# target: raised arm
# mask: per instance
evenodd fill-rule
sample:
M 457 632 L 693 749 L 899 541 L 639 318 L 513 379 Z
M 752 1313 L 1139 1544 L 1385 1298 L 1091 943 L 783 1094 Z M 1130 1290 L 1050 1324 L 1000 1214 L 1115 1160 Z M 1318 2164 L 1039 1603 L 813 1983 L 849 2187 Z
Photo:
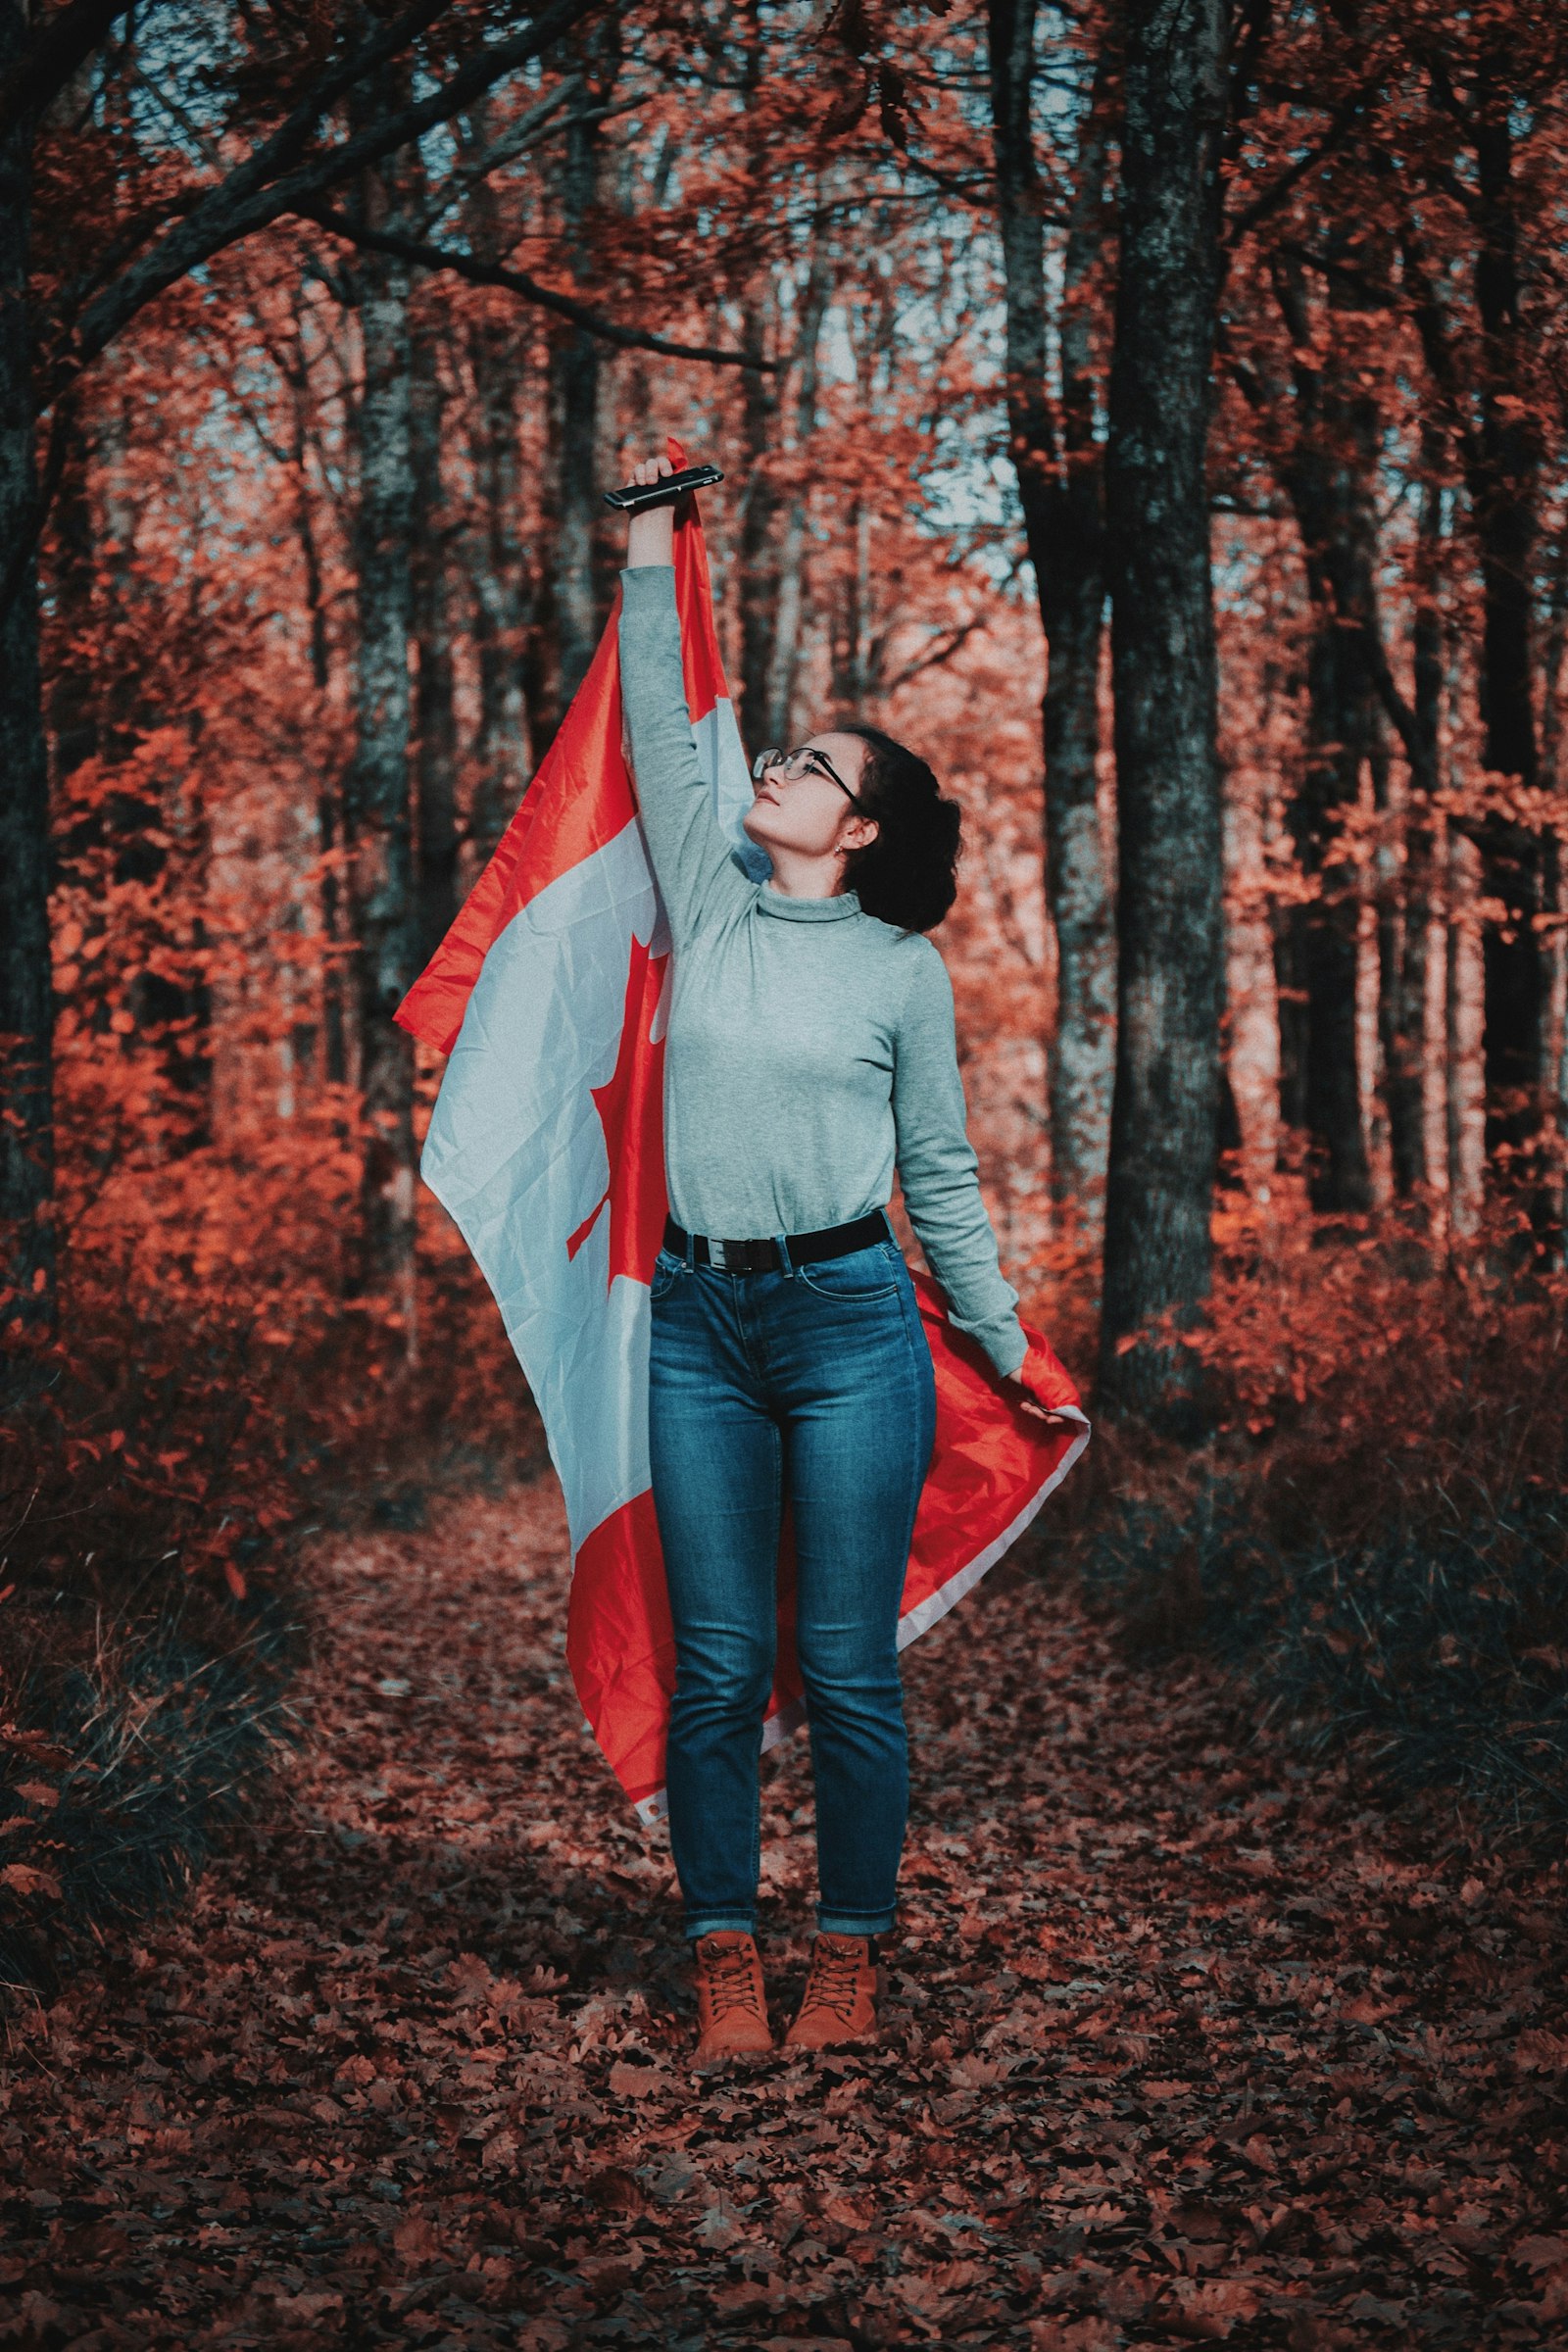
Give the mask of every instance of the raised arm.
M 1016 1314 L 1017 1295 L 1001 1273 L 996 1241 L 979 1188 L 977 1158 L 967 1137 L 965 1102 L 957 1064 L 952 985 L 941 956 L 929 943 L 923 943 L 898 1023 L 893 1096 L 899 1171 L 910 1222 L 931 1269 L 948 1298 L 952 1323 L 977 1340 L 1001 1374 L 1015 1375 L 1027 1354 L 1027 1341 Z
M 727 904 L 739 905 L 754 892 L 714 813 L 710 787 L 701 769 L 686 699 L 673 564 L 672 508 L 648 511 L 631 518 L 619 628 L 622 695 L 640 812 L 656 874 L 676 944 Z M 640 464 L 633 477 L 643 482 L 673 470 L 667 457 Z

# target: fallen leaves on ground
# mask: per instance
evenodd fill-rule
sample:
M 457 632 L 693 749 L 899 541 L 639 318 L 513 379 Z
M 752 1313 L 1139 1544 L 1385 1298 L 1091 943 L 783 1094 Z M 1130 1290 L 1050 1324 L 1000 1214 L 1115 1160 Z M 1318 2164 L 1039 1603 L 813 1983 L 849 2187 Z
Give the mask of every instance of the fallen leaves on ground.
M 1338 1770 L 1301 1762 L 1239 1714 L 1235 1693 L 1208 1667 L 1131 1667 L 1065 1598 L 1006 1567 L 905 1659 L 916 1788 L 900 1934 L 887 1944 L 884 2046 L 693 2079 L 688 1969 L 664 1838 L 638 1833 L 583 1728 L 564 1669 L 565 1531 L 553 1480 L 457 1503 L 423 1532 L 325 1544 L 312 1569 L 326 1634 L 305 1689 L 313 1740 L 279 1794 L 207 1875 L 191 1907 L 13 2025 L 0 2126 L 8 2186 L 0 2237 L 0 2341 L 24 2346 L 416 2344 L 476 2346 L 1006 2344 L 1046 2352 L 1213 2342 L 1315 2352 L 1369 2346 L 1544 2346 L 1568 2340 L 1562 1877 L 1482 1852 L 1452 1811 L 1379 1812 Z M 764 1766 L 764 1954 L 781 2023 L 805 1977 L 812 1877 L 808 1757 L 799 1741 Z

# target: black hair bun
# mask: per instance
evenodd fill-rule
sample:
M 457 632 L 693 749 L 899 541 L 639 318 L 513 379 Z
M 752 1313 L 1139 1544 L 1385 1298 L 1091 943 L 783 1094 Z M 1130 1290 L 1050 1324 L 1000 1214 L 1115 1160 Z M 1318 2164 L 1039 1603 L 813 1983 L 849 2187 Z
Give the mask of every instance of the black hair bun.
M 878 823 L 876 841 L 848 855 L 845 865 L 844 886 L 857 892 L 862 910 L 901 929 L 924 933 L 934 929 L 950 911 L 956 895 L 956 866 L 961 848 L 961 810 L 957 802 L 944 798 L 937 778 L 928 763 L 882 730 L 854 720 L 834 729 L 855 736 L 868 747 L 858 793 L 865 813 Z

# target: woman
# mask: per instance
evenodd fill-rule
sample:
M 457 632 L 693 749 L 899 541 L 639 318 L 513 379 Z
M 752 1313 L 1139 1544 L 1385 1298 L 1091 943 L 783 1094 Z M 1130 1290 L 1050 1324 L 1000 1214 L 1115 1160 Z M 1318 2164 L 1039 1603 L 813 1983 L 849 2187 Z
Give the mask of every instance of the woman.
M 794 754 L 763 754 L 744 830 L 770 858 L 770 879 L 750 881 L 715 822 L 690 730 L 674 589 L 671 507 L 632 517 L 619 630 L 623 701 L 644 830 L 672 932 L 673 985 L 665 1053 L 665 1153 L 670 1217 L 652 1280 L 650 1463 L 677 1653 L 666 1769 L 671 1842 L 696 1958 L 700 2063 L 772 2047 L 755 1928 L 760 1857 L 759 1738 L 774 1673 L 775 1568 L 783 1506 L 791 1510 L 797 1566 L 797 1633 L 815 1780 L 819 1904 L 809 1982 L 785 2046 L 821 2049 L 875 2032 L 875 1936 L 892 1926 L 908 1789 L 896 1641 L 900 1595 L 935 1428 L 935 1382 L 910 1278 L 885 1213 L 896 1159 L 911 1223 L 959 1327 L 979 1341 L 1002 1376 L 1017 1376 L 1028 1349 L 978 1188 L 956 1055 L 951 982 L 927 932 L 954 903 L 960 815 L 925 763 L 876 729 L 853 723 L 813 736 Z M 645 486 L 672 470 L 659 456 L 634 469 Z

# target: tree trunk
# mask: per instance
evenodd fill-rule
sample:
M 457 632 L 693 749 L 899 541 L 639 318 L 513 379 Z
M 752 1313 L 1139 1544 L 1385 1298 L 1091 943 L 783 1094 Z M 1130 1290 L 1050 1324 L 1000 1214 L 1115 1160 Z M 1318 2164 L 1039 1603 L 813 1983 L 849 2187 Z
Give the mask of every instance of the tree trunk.
M 1223 966 L 1222 833 L 1206 451 L 1218 258 L 1220 143 L 1226 108 L 1226 14 L 1219 0 L 1129 0 L 1124 24 L 1124 108 L 1120 251 L 1106 476 L 1118 804 L 1118 1029 L 1106 1203 L 1101 1387 L 1112 1409 L 1136 1409 L 1187 1430 L 1197 1426 L 1197 1364 L 1189 1349 L 1137 1337 L 1165 1312 L 1190 1325 L 1210 1285 L 1210 1210 L 1216 1170 Z
M 317 856 L 323 860 L 318 887 L 318 910 L 323 953 L 319 984 L 320 1028 L 300 1026 L 294 1040 L 299 1068 L 308 1080 L 324 1079 L 329 1086 L 343 1087 L 347 1077 L 347 1021 L 342 955 L 343 915 L 341 878 L 330 860 L 341 832 L 341 786 L 339 777 L 323 763 L 318 775 L 313 811 Z M 307 620 L 310 672 L 318 710 L 324 713 L 330 684 L 331 664 L 322 565 L 315 519 L 309 463 L 311 440 L 311 384 L 305 338 L 305 307 L 296 294 L 292 336 L 279 361 L 291 393 L 289 459 L 296 537 L 300 552 Z
M 601 362 L 597 340 L 576 328 L 560 337 L 553 352 L 550 373 L 556 487 L 554 588 L 557 704 L 549 718 L 558 725 L 588 669 L 598 641 L 601 619 L 596 589 L 595 545 L 599 518 L 594 507 L 601 490 L 597 475 Z
M 1280 1138 L 1280 1027 L 1269 897 L 1267 846 L 1269 789 L 1264 773 L 1255 765 L 1230 778 L 1223 803 L 1227 899 L 1235 910 L 1226 926 L 1226 1069 L 1238 1133 L 1239 1173 L 1250 1199 L 1265 1208 L 1274 1200 Z M 1261 666 L 1258 738 L 1267 741 L 1280 687 L 1278 664 L 1267 659 Z
M 742 443 L 745 464 L 738 549 L 741 630 L 741 725 L 754 752 L 770 742 L 769 680 L 773 662 L 778 585 L 775 535 L 779 497 L 770 463 L 778 411 L 777 375 L 756 368 L 745 370 L 742 415 Z M 771 288 L 760 277 L 747 292 L 740 342 L 749 355 L 760 360 L 767 356 Z
M 781 499 L 772 466 L 780 397 L 779 375 L 753 367 L 743 373 L 741 424 L 744 478 L 741 489 L 736 551 L 740 622 L 740 725 L 753 752 L 777 739 L 770 733 L 769 681 L 772 672 L 778 587 L 775 531 Z M 753 186 L 766 185 L 767 152 L 758 122 L 758 100 L 764 69 L 764 40 L 760 0 L 741 0 L 735 36 L 735 68 L 744 109 L 742 143 Z M 768 358 L 769 329 L 777 320 L 770 270 L 760 264 L 746 286 L 742 301 L 741 348 L 753 359 Z
M 760 734 L 770 744 L 789 746 L 793 741 L 793 710 L 804 608 L 804 566 L 808 517 L 806 460 L 802 455 L 815 430 L 818 378 L 818 346 L 831 291 L 821 218 L 815 222 L 809 272 L 801 296 L 795 362 L 798 371 L 794 419 L 794 483 L 778 547 L 776 602 Z
M 413 624 L 418 659 L 416 706 L 417 841 L 417 963 L 422 966 L 432 955 L 458 912 L 458 851 L 456 795 L 457 736 L 448 566 L 450 529 L 442 466 L 445 409 L 438 340 L 430 316 L 422 310 L 415 325 L 412 344 L 411 449 L 414 483 Z
M 356 259 L 355 277 L 363 345 L 364 387 L 358 410 L 359 496 L 356 536 L 360 618 L 356 688 L 357 747 L 345 797 L 346 834 L 354 856 L 354 894 L 365 1145 L 362 1190 L 363 1283 L 391 1291 L 404 1318 L 410 1359 L 415 1357 L 415 1154 L 413 1125 L 413 1042 L 392 1018 L 415 974 L 416 921 L 410 811 L 411 691 L 410 686 L 412 472 L 409 288 L 406 265 L 367 251 Z M 387 177 L 377 174 L 367 189 L 367 215 L 378 226 L 391 210 Z
M 49 922 L 50 850 L 47 773 L 39 669 L 36 564 L 30 558 L 0 620 L 0 1204 L 4 1256 L 0 1263 L 0 1331 L 18 1323 L 34 1333 L 53 1330 L 56 1310 L 54 1235 L 53 1004 Z M 30 126 L 0 137 L 0 572 L 30 531 L 36 491 L 28 274 L 31 181 Z M 28 16 L 17 0 L 0 0 L 0 79 L 18 63 L 29 44 Z
M 1386 1087 L 1395 1186 L 1398 1197 L 1410 1198 L 1431 1182 L 1425 1080 L 1430 942 L 1435 885 L 1435 798 L 1438 786 L 1443 655 L 1439 595 L 1442 555 L 1442 438 L 1430 425 L 1423 437 L 1423 477 L 1416 560 L 1415 604 L 1411 632 L 1412 699 L 1415 738 L 1409 764 L 1409 795 L 1405 811 L 1397 967 L 1391 1034 L 1386 1043 Z
M 1532 577 L 1540 461 L 1539 428 L 1529 399 L 1517 253 L 1517 192 L 1513 179 L 1510 77 L 1484 69 L 1477 105 L 1476 178 L 1482 231 L 1474 277 L 1484 359 L 1480 426 L 1467 474 L 1480 550 L 1483 593 L 1480 704 L 1485 767 L 1529 789 L 1537 784 L 1537 744 L 1533 704 L 1534 606 Z M 1520 1147 L 1538 1135 L 1542 1121 L 1546 978 L 1541 939 L 1531 919 L 1543 910 L 1543 847 L 1541 833 L 1498 814 L 1485 818 L 1473 833 L 1482 858 L 1482 894 L 1505 905 L 1507 919 L 1485 927 L 1487 1152 Z
M 1362 1135 L 1368 1165 L 1370 1197 L 1375 1207 L 1387 1205 L 1394 1191 L 1388 1102 L 1388 1072 L 1396 1048 L 1403 946 L 1403 916 L 1397 833 L 1405 799 L 1395 779 L 1391 747 L 1382 712 L 1375 703 L 1371 710 L 1371 741 L 1368 759 L 1369 789 L 1361 804 L 1377 820 L 1369 871 L 1363 867 L 1361 893 L 1360 987 L 1363 999 L 1358 1034 L 1358 1075 Z
M 473 748 L 475 776 L 466 830 L 471 879 L 488 861 L 526 790 L 537 742 L 545 735 L 558 700 L 552 634 L 544 629 L 533 580 L 547 581 L 554 567 L 554 535 L 544 526 L 536 535 L 531 575 L 522 543 L 519 513 L 522 402 L 528 356 L 527 332 L 514 308 L 493 297 L 473 327 L 468 350 L 474 384 L 474 418 L 471 448 L 477 511 L 469 560 L 479 710 Z M 501 258 L 502 240 L 494 188 L 481 178 L 471 200 L 469 232 L 476 250 L 486 259 Z M 486 114 L 479 108 L 470 121 L 469 138 L 477 151 L 487 143 Z
M 92 508 L 89 446 L 78 416 L 68 425 L 68 445 L 50 516 L 50 534 L 53 544 L 47 594 L 58 622 L 59 646 L 51 661 L 45 693 L 46 740 L 51 750 L 54 781 L 73 774 L 101 748 L 97 686 L 91 650 L 99 621 L 94 610 L 94 577 L 98 552 Z
M 1555 811 L 1545 842 L 1547 855 L 1544 897 L 1548 911 L 1555 917 L 1547 956 L 1548 1008 L 1545 1032 L 1546 1100 L 1555 1154 L 1555 1200 L 1556 1247 L 1559 1259 L 1568 1258 L 1568 860 L 1563 816 L 1562 696 L 1568 648 L 1568 524 L 1559 524 L 1544 645 L 1540 781 Z
M 1448 840 L 1446 1020 L 1446 1067 L 1447 1212 L 1449 1240 L 1464 1242 L 1474 1237 L 1479 1225 L 1485 1175 L 1485 970 L 1477 900 L 1482 878 L 1482 857 L 1473 842 L 1454 832 Z
M 554 587 L 560 716 L 564 715 L 592 662 L 611 601 L 613 572 L 599 459 L 603 350 L 597 339 L 578 327 L 563 331 L 553 341 L 550 371 L 556 495 Z M 619 66 L 618 27 L 611 17 L 581 36 L 585 75 L 568 103 L 560 188 L 565 251 L 576 275 L 585 277 L 593 268 L 592 214 L 599 201 L 603 141 L 595 113 L 608 99 Z
M 477 666 L 478 713 L 473 750 L 475 777 L 466 831 L 474 872 L 487 862 L 522 798 L 534 760 L 534 746 L 546 732 L 558 698 L 553 656 L 548 659 L 518 528 L 521 336 L 487 318 L 476 329 L 472 349 L 476 408 L 474 468 L 479 497 L 472 552 L 472 620 Z M 534 558 L 542 575 L 553 565 L 553 533 L 540 535 Z
M 1302 943 L 1295 906 L 1275 904 L 1270 915 L 1279 1033 L 1279 1115 L 1282 1126 L 1300 1132 L 1306 1130 L 1307 997 L 1302 966 Z
M 865 502 L 857 492 L 847 502 L 842 541 L 847 553 L 833 581 L 830 611 L 830 699 L 835 706 L 858 711 L 867 699 L 868 673 L 866 657 L 871 599 L 871 517 Z
M 1106 60 L 1102 57 L 1080 138 L 1063 270 L 1059 409 L 1048 392 L 1049 331 L 1041 189 L 1033 146 L 1031 104 L 1037 0 L 991 0 L 989 23 L 992 129 L 1006 299 L 1009 436 L 1048 655 L 1048 681 L 1043 709 L 1047 895 L 1057 949 L 1057 1008 L 1049 1074 L 1053 1192 L 1057 1204 L 1097 1235 L 1102 1220 L 1114 1053 L 1115 961 L 1111 898 L 1102 848 L 1098 803 L 1099 681 L 1104 600 L 1102 480 L 1096 439 L 1090 299 L 1092 274 L 1100 253 L 1105 153 L 1103 111 Z
M 1298 270 L 1282 266 L 1275 272 L 1275 290 L 1294 343 L 1295 423 L 1293 445 L 1280 469 L 1300 532 L 1312 615 L 1307 661 L 1308 724 L 1304 769 L 1288 816 L 1302 873 L 1318 885 L 1320 896 L 1293 910 L 1291 966 L 1295 985 L 1305 993 L 1299 1113 L 1311 1140 L 1310 1194 L 1318 1210 L 1359 1212 L 1371 1206 L 1355 1011 L 1361 895 L 1357 865 L 1338 853 L 1338 831 L 1360 801 L 1362 768 L 1373 754 L 1376 711 L 1366 633 L 1376 628 L 1376 468 L 1379 458 L 1379 420 L 1375 400 L 1341 358 L 1339 314 L 1351 307 L 1337 278 L 1332 283 L 1329 343 L 1314 335 Z

